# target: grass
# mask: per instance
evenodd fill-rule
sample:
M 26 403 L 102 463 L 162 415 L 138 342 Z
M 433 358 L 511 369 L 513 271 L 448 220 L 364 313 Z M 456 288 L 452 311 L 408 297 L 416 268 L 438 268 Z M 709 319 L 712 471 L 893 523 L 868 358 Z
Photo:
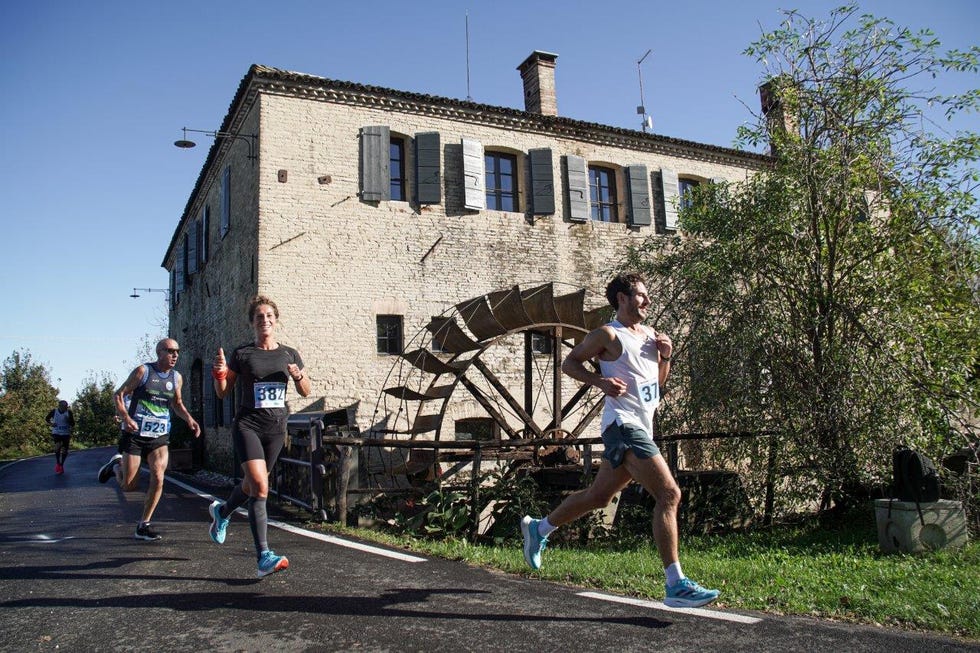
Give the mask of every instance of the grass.
M 685 573 L 706 585 L 723 590 L 717 606 L 739 610 L 755 610 L 784 615 L 801 615 L 939 633 L 980 641 L 980 543 L 973 541 L 964 548 L 917 555 L 885 555 L 879 552 L 873 512 L 863 510 L 829 526 L 816 521 L 751 533 L 681 538 L 681 559 Z M 324 528 L 426 554 L 543 579 L 659 600 L 663 598 L 663 572 L 652 540 L 637 540 L 632 543 L 557 544 L 548 548 L 542 569 L 534 573 L 525 566 L 519 540 L 476 545 L 461 539 L 429 540 L 372 530 L 325 526 Z

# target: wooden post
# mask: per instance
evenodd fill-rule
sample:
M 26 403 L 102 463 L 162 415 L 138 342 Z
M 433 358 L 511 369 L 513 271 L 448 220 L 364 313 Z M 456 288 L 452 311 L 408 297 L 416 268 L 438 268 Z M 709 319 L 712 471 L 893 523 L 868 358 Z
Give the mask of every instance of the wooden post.
M 478 445 L 475 451 L 472 466 L 471 491 L 471 524 L 469 538 L 471 542 L 476 541 L 478 533 L 480 512 L 479 507 L 480 473 L 482 458 L 482 448 Z
M 337 491 L 336 500 L 338 520 L 342 525 L 346 526 L 348 522 L 348 490 L 351 465 L 351 453 L 354 447 L 348 446 L 338 446 L 339 458 L 337 468 Z

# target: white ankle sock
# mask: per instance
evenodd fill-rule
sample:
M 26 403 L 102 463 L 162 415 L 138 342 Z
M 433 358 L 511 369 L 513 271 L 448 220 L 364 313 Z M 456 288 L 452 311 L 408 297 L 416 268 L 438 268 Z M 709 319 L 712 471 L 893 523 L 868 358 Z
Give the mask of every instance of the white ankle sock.
M 665 568 L 666 580 L 668 586 L 676 585 L 679 581 L 685 577 L 683 574 L 679 561 L 671 564 Z
M 541 537 L 548 537 L 557 527 L 553 525 L 549 522 L 547 516 L 539 521 L 537 525 L 538 533 Z

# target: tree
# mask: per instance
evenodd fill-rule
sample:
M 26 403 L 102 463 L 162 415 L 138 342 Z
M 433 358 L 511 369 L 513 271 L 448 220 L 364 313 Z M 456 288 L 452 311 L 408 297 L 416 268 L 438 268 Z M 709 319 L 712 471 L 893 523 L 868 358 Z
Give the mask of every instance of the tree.
M 823 507 L 847 507 L 862 496 L 860 488 L 889 479 L 890 451 L 899 442 L 918 446 L 936 459 L 976 437 L 980 317 L 980 232 L 976 208 L 978 137 L 975 133 L 938 134 L 926 129 L 934 107 L 945 108 L 946 117 L 977 108 L 979 90 L 948 97 L 912 86 L 931 83 L 940 73 L 977 72 L 978 50 L 942 53 L 933 34 L 896 28 L 892 21 L 859 14 L 854 6 L 834 10 L 825 22 L 788 12 L 781 28 L 765 34 L 745 51 L 764 65 L 764 112 L 739 133 L 742 145 L 772 144 L 772 164 L 743 183 L 700 185 L 680 213 L 681 238 L 652 238 L 633 251 L 626 265 L 643 269 L 658 299 L 661 324 L 681 335 L 672 384 L 678 388 L 665 415 L 665 426 L 681 430 L 777 431 L 772 450 L 761 449 L 759 441 L 729 441 L 711 455 L 729 455 L 733 460 L 772 461 L 789 477 L 781 496 L 790 506 L 818 499 Z
M 40 454 L 50 451 L 49 430 L 44 418 L 57 405 L 58 389 L 50 384 L 50 374 L 44 365 L 34 362 L 29 351 L 15 351 L 3 363 L 0 373 L 0 458 L 10 458 Z
M 119 434 L 119 425 L 114 421 L 115 412 L 114 393 L 115 387 L 111 376 L 105 371 L 98 375 L 94 374 L 86 379 L 74 402 L 74 411 L 76 419 L 76 428 L 78 433 L 94 444 L 101 445 L 115 444 Z

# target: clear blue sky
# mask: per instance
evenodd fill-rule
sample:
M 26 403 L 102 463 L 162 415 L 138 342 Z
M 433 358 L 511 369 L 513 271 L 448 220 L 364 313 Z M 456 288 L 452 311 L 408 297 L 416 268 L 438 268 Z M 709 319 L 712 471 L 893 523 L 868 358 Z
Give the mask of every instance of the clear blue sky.
M 79 2 L 75 0 L 3 0 L 0 4 L 0 200 L 0 269 L 5 301 L 0 316 L 0 360 L 24 348 L 48 368 L 63 397 L 71 401 L 92 372 L 108 372 L 118 385 L 134 364 L 144 335 L 162 333 L 167 315 L 162 292 L 131 299 L 132 288 L 167 288 L 168 278 L 160 263 L 211 144 L 203 135 L 194 151 L 174 148 L 181 127 L 217 130 L 243 75 L 253 62 L 330 78 L 455 98 L 467 97 L 465 17 L 469 13 L 471 98 L 479 103 L 524 109 L 518 65 L 535 48 L 559 54 L 556 77 L 559 115 L 624 128 L 639 128 L 637 60 L 652 48 L 642 68 L 645 101 L 656 133 L 716 145 L 731 146 L 737 128 L 758 105 L 755 89 L 763 70 L 740 52 L 765 29 L 777 27 L 782 7 L 821 17 L 840 2 L 764 0 L 667 2 L 648 0 L 590 1 L 486 0 L 452 1 L 196 0 Z M 947 47 L 966 48 L 980 42 L 980 4 L 974 0 L 877 0 L 861 3 L 861 9 L 913 28 L 930 27 Z M 966 128 L 980 131 L 976 116 Z

